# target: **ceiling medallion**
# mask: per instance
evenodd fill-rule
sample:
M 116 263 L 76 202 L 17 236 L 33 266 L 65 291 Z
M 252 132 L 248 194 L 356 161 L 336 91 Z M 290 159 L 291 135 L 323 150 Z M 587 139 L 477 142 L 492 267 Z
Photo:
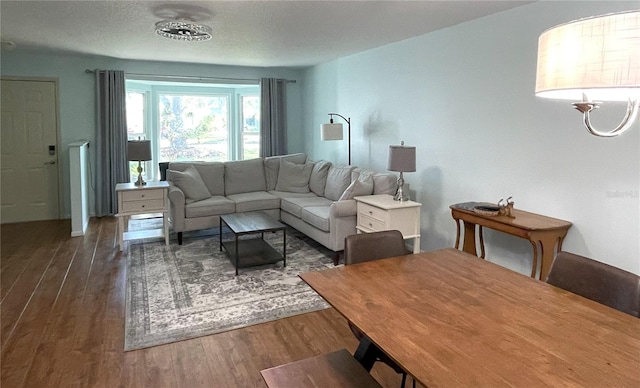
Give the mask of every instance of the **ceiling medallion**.
M 176 40 L 187 41 L 205 41 L 212 38 L 212 29 L 205 25 L 196 23 L 187 19 L 180 19 L 182 20 L 168 21 L 164 20 L 156 23 L 155 28 L 156 34 L 163 37 Z

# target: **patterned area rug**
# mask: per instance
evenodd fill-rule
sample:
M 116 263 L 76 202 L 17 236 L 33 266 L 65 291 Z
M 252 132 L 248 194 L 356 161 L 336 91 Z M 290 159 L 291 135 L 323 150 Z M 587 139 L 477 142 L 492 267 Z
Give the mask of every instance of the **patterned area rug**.
M 327 308 L 328 304 L 297 276 L 301 273 L 322 270 L 333 266 L 331 258 L 332 252 L 292 228 L 287 228 L 287 266 L 283 267 L 282 261 L 272 264 L 241 269 L 239 275 L 235 277 L 235 269 L 225 252 L 219 251 L 219 237 L 216 229 L 185 236 L 182 247 L 173 238 L 167 247 L 162 240 L 133 242 L 128 247 L 125 351 L 138 349 L 207 335 Z M 264 238 L 280 252 L 282 248 L 282 232 L 265 234 Z M 148 223 L 153 221 L 134 221 L 130 222 L 130 231 L 141 226 L 135 223 Z M 232 239 L 225 232 L 224 239 Z

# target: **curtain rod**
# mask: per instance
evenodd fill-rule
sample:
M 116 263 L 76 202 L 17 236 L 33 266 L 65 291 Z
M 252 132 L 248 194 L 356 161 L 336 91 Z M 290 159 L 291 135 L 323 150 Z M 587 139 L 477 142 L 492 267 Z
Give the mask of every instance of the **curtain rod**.
M 204 81 L 252 81 L 258 83 L 260 79 L 231 78 L 221 77 L 212 77 L 190 76 L 165 75 L 147 74 L 129 73 L 125 73 L 125 76 L 132 77 L 161 78 L 172 79 L 199 80 Z M 100 69 L 85 69 L 85 73 L 94 73 Z M 296 83 L 296 80 L 278 79 L 290 83 Z

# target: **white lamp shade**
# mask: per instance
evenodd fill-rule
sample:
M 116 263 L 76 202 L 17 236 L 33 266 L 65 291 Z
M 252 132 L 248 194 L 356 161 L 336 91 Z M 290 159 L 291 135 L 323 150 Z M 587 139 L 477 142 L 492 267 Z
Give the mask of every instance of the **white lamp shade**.
M 327 124 L 321 124 L 321 141 L 339 140 L 343 140 L 343 125 L 340 123 L 337 124 L 331 123 Z
M 546 31 L 539 38 L 536 86 L 536 96 L 581 101 L 583 92 L 590 100 L 611 101 L 625 101 L 632 97 L 640 97 L 640 10 L 587 18 L 557 26 Z
M 416 147 L 412 147 L 400 145 L 393 145 L 389 146 L 388 165 L 388 170 L 398 172 L 416 172 Z
M 129 161 L 147 161 L 151 160 L 151 144 L 150 140 L 132 140 L 128 142 L 127 156 Z

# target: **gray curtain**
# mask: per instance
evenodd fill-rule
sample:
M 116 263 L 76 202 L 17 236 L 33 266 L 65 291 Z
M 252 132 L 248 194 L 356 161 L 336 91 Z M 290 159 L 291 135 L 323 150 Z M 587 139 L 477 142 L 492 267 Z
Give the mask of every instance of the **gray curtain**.
M 261 137 L 260 156 L 265 157 L 279 155 L 283 155 L 287 153 L 286 121 L 286 80 L 267 78 L 262 78 L 260 82 L 261 90 L 261 116 L 260 133 Z
M 96 186 L 96 216 L 103 216 L 117 214 L 117 199 L 115 189 L 115 184 L 130 181 L 129 174 L 129 167 L 126 155 L 127 139 L 125 78 L 123 71 L 108 71 L 96 70 Z

